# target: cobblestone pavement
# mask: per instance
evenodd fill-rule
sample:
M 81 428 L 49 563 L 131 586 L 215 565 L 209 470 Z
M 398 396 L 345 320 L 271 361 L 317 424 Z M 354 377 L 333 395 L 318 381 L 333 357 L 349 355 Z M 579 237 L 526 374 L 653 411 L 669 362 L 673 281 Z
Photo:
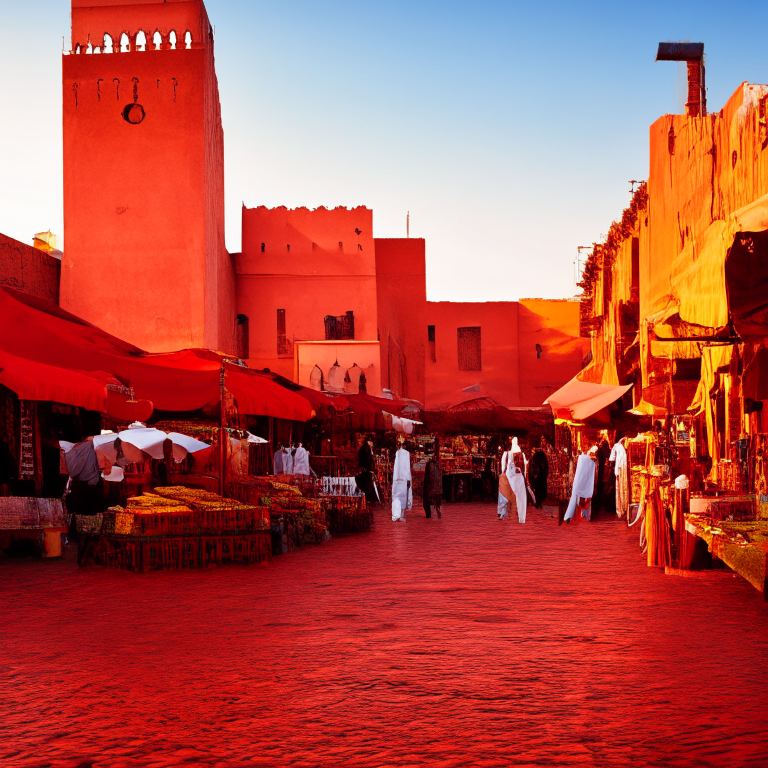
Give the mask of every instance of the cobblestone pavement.
M 441 521 L 414 510 L 405 523 L 392 524 L 382 509 L 372 532 L 338 539 L 275 559 L 270 566 L 138 575 L 98 568 L 78 569 L 71 546 L 61 561 L 0 561 L 0 763 L 4 766 L 158 766 L 200 765 L 387 766 L 767 766 L 768 607 L 746 582 L 720 571 L 681 579 L 644 566 L 633 529 L 610 519 L 559 528 L 549 514 L 530 508 L 527 525 L 497 521 L 493 504 L 446 505 Z

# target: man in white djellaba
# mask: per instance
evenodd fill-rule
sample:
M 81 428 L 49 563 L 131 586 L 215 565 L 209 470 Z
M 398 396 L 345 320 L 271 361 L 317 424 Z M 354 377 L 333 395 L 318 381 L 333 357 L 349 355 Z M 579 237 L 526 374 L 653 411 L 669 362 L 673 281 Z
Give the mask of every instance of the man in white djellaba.
M 524 524 L 526 520 L 527 504 L 527 495 L 525 479 L 525 469 L 527 465 L 527 461 L 518 443 L 518 438 L 514 437 L 512 441 L 511 449 L 503 454 L 501 465 L 502 474 L 506 476 L 516 501 L 519 523 Z M 509 500 L 499 491 L 497 513 L 500 520 L 504 520 L 508 518 Z
M 396 453 L 393 472 L 392 499 L 392 522 L 405 521 L 404 513 L 412 509 L 412 483 L 410 455 L 404 448 L 402 439 L 398 442 L 400 446 Z

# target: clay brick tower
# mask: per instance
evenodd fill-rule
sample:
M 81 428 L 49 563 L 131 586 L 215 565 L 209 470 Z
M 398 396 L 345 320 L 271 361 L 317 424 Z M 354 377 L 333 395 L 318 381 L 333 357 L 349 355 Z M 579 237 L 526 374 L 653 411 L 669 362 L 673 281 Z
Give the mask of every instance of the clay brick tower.
M 223 133 L 214 58 L 212 29 L 202 0 L 119 0 L 72 0 L 72 51 L 63 57 L 64 234 L 66 252 L 62 261 L 61 306 L 112 333 L 152 352 L 203 346 L 231 352 L 234 346 L 234 271 L 224 241 Z

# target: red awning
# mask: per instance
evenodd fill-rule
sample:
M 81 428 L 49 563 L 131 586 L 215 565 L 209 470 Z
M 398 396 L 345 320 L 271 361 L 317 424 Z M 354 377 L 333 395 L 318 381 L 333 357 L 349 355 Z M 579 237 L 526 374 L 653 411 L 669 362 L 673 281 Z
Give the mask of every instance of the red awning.
M 40 401 L 51 401 L 84 408 L 88 410 L 106 412 L 108 399 L 106 383 L 97 376 L 68 370 L 21 358 L 0 350 L 0 383 L 16 393 L 20 399 Z
M 106 371 L 117 377 L 124 385 L 133 387 L 136 397 L 152 401 L 156 409 L 170 411 L 190 411 L 214 405 L 220 401 L 220 368 L 225 356 L 206 350 L 186 350 L 165 354 L 151 354 L 120 340 L 50 303 L 4 287 L 0 292 L 0 349 L 18 357 L 56 367 L 83 372 Z M 312 405 L 299 395 L 286 390 L 264 376 L 259 377 L 238 366 L 228 365 L 226 385 L 238 401 L 239 408 L 242 413 L 305 421 L 313 416 Z
M 576 421 L 581 421 L 588 418 L 602 409 L 606 408 L 620 398 L 631 388 L 632 384 L 622 386 L 597 384 L 588 382 L 584 382 L 575 377 L 546 399 L 545 404 L 551 406 L 556 418 L 570 419 Z
M 311 404 L 306 398 L 281 386 L 269 377 L 232 364 L 226 364 L 226 386 L 235 398 L 240 412 L 255 415 L 269 415 L 279 418 L 306 422 L 316 414 Z

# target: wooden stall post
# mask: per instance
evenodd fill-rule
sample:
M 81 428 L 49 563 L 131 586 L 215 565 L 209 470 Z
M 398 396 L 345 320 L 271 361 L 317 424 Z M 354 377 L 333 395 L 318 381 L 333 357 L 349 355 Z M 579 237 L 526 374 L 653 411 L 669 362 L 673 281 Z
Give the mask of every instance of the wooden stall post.
M 225 365 L 222 360 L 220 371 L 220 414 L 219 437 L 219 496 L 225 496 L 226 478 L 226 459 L 227 455 L 226 432 L 226 415 L 225 392 Z

